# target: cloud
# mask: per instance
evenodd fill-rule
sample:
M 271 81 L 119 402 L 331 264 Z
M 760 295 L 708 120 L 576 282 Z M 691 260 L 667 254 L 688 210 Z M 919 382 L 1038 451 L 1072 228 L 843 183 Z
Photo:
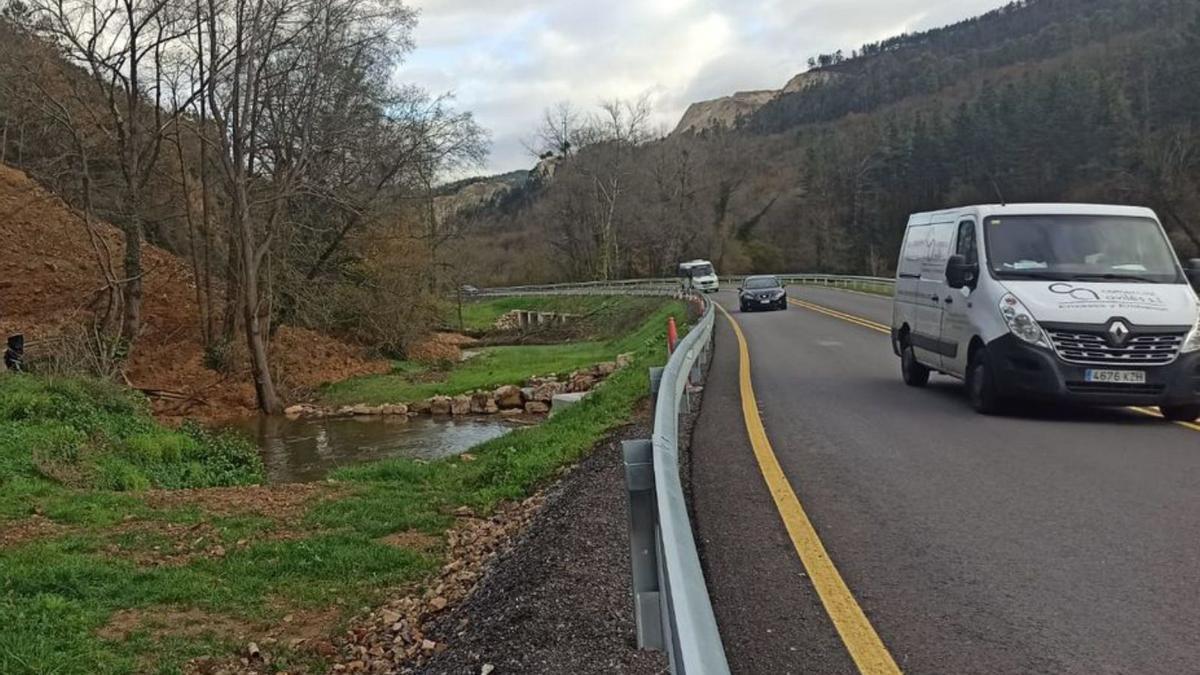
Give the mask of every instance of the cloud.
M 586 110 L 607 99 L 651 94 L 655 110 L 654 125 L 672 129 L 689 103 L 744 90 L 778 88 L 803 69 L 809 56 L 841 49 L 848 51 L 864 44 L 903 32 L 931 28 L 985 12 L 1003 0 L 596 0 L 412 0 L 420 10 L 416 50 L 395 75 L 399 81 L 416 84 L 436 93 L 454 92 L 459 106 L 474 113 L 478 122 L 492 132 L 493 146 L 486 173 L 526 168 L 532 163 L 519 141 L 530 134 L 543 109 L 565 99 Z

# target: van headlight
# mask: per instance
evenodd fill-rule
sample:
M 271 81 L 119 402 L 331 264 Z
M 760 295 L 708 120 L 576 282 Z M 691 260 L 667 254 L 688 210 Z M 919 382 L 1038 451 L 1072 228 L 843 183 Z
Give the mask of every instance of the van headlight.
M 1181 353 L 1190 353 L 1200 350 L 1200 315 L 1196 322 L 1196 323 L 1186 339 L 1181 349 Z M 1200 306 L 1197 306 L 1198 316 L 1200 313 Z
M 999 304 L 1000 312 L 1006 323 L 1011 333 L 1027 343 L 1042 347 L 1049 348 L 1050 344 L 1044 331 L 1023 304 L 1010 292 L 1002 297 Z

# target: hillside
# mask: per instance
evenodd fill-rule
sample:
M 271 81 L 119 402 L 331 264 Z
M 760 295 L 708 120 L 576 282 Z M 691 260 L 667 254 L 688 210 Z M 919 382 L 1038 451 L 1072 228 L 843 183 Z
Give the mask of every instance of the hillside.
M 724 273 L 783 270 L 891 274 L 907 213 L 964 204 L 997 201 L 1088 201 L 1151 206 L 1158 212 L 1183 257 L 1200 251 L 1200 129 L 1196 111 L 1200 109 L 1200 5 L 1193 0 L 1024 0 L 949 26 L 815 57 L 814 66 L 777 92 L 750 92 L 692 105 L 673 135 L 633 144 L 602 143 L 580 149 L 559 167 L 553 183 L 518 213 L 480 213 L 477 232 L 494 232 L 501 222 L 509 244 L 503 250 L 520 256 L 502 266 L 485 257 L 475 263 L 480 278 L 496 283 L 666 274 L 679 259 L 708 258 Z
M 82 220 L 58 198 L 44 190 L 19 171 L 0 164 L 0 290 L 0 334 L 24 333 L 28 338 L 27 359 L 37 362 L 74 348 L 73 337 L 92 319 L 103 282 Z M 255 410 L 254 391 L 242 357 L 232 373 L 220 373 L 204 367 L 193 276 L 186 262 L 159 248 L 147 245 L 143 252 L 146 270 L 143 330 L 123 373 L 134 387 L 177 393 L 180 397 L 151 397 L 155 412 L 162 418 L 195 417 L 210 419 L 252 414 Z M 365 358 L 362 349 L 312 331 L 285 326 L 278 329 L 272 346 L 276 372 L 286 391 L 297 396 L 323 383 L 387 369 L 387 363 Z M 117 229 L 104 224 L 102 237 L 114 261 L 119 259 L 122 249 Z

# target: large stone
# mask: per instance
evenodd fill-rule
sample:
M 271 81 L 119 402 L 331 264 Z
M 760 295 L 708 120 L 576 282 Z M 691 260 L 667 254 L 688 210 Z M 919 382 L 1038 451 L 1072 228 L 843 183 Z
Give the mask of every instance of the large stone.
M 539 401 L 530 401 L 525 404 L 525 412 L 529 414 L 544 414 L 550 412 L 550 406 L 546 403 Z
M 498 388 L 494 391 L 494 398 L 498 407 L 502 409 L 520 408 L 524 403 L 520 388 L 512 385 L 505 385 Z
M 556 395 L 565 391 L 566 384 L 555 381 L 547 381 L 533 388 L 533 394 L 529 399 L 542 402 L 550 402 Z
M 394 416 L 407 415 L 409 409 L 407 405 L 401 403 L 399 404 L 388 404 L 380 407 L 380 414 L 385 415 Z
M 630 352 L 618 355 L 616 361 L 617 368 L 623 368 L 632 365 L 634 358 L 634 353 Z
M 499 416 L 506 418 L 518 417 L 524 413 L 524 408 L 515 408 L 513 409 L 507 409 L 499 410 Z
M 450 410 L 451 414 L 458 416 L 459 415 L 465 415 L 471 413 L 471 398 L 466 395 L 459 395 L 452 398 Z
M 288 406 L 284 411 L 285 416 L 296 418 L 304 416 L 308 414 L 309 408 L 308 406 L 301 404 Z
M 534 386 L 526 386 L 521 388 L 522 399 L 525 401 L 534 400 Z
M 447 415 L 451 413 L 451 409 L 452 399 L 447 396 L 434 396 L 428 400 L 431 414 L 436 415 Z
M 409 412 L 416 414 L 429 414 L 431 411 L 430 401 L 424 399 L 419 401 L 414 402 L 409 405 Z
M 602 362 L 594 366 L 592 370 L 593 375 L 599 378 L 605 377 L 616 371 L 618 365 L 614 362 Z
M 476 392 L 471 395 L 470 411 L 475 414 L 487 414 L 489 405 L 493 410 L 496 406 L 491 394 L 487 392 Z
M 557 414 L 569 407 L 578 403 L 588 396 L 590 392 L 576 392 L 572 393 L 561 393 L 554 396 L 551 405 L 551 414 Z
M 575 373 L 571 376 L 568 388 L 568 392 L 585 392 L 591 390 L 595 383 L 595 378 L 591 375 L 587 373 Z

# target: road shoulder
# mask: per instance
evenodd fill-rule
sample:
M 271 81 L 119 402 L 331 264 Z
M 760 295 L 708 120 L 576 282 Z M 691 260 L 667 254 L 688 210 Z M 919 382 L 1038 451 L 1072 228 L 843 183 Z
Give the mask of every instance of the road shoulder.
M 694 527 L 709 590 L 731 668 L 737 673 L 852 673 L 856 670 L 808 578 L 772 500 L 753 453 L 741 414 L 736 337 L 726 321 L 716 322 L 716 349 L 691 447 L 691 481 Z

